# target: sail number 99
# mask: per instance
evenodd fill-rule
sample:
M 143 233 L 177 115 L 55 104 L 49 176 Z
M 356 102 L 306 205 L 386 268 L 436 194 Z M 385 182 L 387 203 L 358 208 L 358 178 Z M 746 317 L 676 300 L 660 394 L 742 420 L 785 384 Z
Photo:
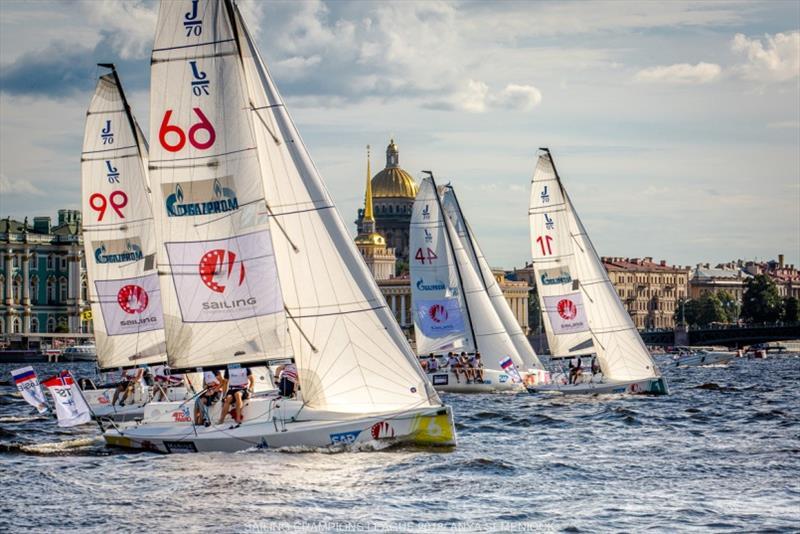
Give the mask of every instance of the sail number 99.
M 111 192 L 108 198 L 104 195 L 100 193 L 95 193 L 90 196 L 89 201 L 90 207 L 99 214 L 97 220 L 102 221 L 106 212 L 109 203 L 120 218 L 125 218 L 122 210 L 128 203 L 128 195 L 123 191 L 116 190 Z
M 199 150 L 204 150 L 209 148 L 214 144 L 216 137 L 216 133 L 213 126 L 201 109 L 196 107 L 192 109 L 201 121 L 189 127 L 188 137 L 189 143 L 195 148 Z M 170 152 L 176 152 L 180 150 L 185 146 L 187 139 L 186 133 L 179 126 L 168 124 L 174 110 L 168 109 L 165 113 L 159 131 L 159 140 L 163 148 Z M 207 139 L 204 141 L 198 140 L 198 132 L 205 131 Z

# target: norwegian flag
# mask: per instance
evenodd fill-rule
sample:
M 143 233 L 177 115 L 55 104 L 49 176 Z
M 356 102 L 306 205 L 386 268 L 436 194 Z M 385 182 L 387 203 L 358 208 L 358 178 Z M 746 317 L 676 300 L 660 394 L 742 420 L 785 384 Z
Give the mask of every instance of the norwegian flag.
M 43 382 L 43 384 L 48 390 L 53 398 L 56 409 L 56 413 L 58 420 L 58 426 L 63 427 L 69 427 L 87 423 L 91 421 L 91 412 L 78 386 L 75 382 L 71 374 L 67 371 L 63 371 L 58 375 Z

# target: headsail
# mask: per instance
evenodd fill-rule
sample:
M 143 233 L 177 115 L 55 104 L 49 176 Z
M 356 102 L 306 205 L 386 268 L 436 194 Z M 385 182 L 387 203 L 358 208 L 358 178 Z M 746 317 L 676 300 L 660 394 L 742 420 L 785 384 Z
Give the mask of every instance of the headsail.
M 106 369 L 164 362 L 166 358 L 160 291 L 155 266 L 156 246 L 146 167 L 147 147 L 128 106 L 116 71 L 99 77 L 87 114 L 81 166 L 84 244 L 88 282 L 88 296 L 91 304 L 99 368 Z
M 524 365 L 524 369 L 533 368 L 542 369 L 542 365 L 511 309 L 503 294 L 468 222 L 464 216 L 453 188 L 448 185 L 445 189 L 442 202 L 445 210 L 465 248 L 474 269 L 479 273 L 482 284 L 489 297 L 494 308 Z
M 229 6 L 216 0 L 161 2 L 151 63 L 151 150 L 150 167 L 168 356 L 172 369 L 263 363 L 266 358 L 292 355 L 272 240 L 273 229 L 267 218 L 259 157 L 255 142 L 245 79 Z
M 434 181 L 429 176 L 422 181 L 413 206 L 410 227 L 410 280 L 417 352 L 424 355 L 433 352 L 437 353 L 457 349 L 470 352 L 475 352 L 473 333 L 463 294 L 454 255 L 449 241 L 445 215 L 441 212 Z
M 268 212 L 273 230 L 271 235 L 288 322 L 288 330 L 296 361 L 304 401 L 313 408 L 352 413 L 366 413 L 442 404 L 429 384 L 402 332 L 337 212 L 330 196 L 302 141 L 266 66 L 261 58 L 236 6 L 226 2 L 234 14 L 246 76 L 249 100 L 246 104 L 253 124 Z

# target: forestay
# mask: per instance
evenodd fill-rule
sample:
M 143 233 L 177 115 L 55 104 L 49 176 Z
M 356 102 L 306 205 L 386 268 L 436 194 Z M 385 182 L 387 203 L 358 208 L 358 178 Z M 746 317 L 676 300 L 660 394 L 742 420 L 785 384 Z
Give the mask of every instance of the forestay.
M 146 170 L 147 147 L 130 112 L 116 73 L 112 72 L 99 78 L 87 115 L 81 162 L 82 186 L 82 217 L 89 300 L 91 305 L 99 368 L 105 369 L 163 362 L 166 358 L 160 290 L 154 262 L 156 246 Z
M 151 65 L 151 154 L 150 165 L 168 355 L 171 368 L 179 369 L 262 362 L 267 358 L 292 355 L 272 240 L 274 230 L 268 222 L 258 151 L 256 147 L 242 64 L 228 6 L 217 0 L 161 2 Z
M 440 209 L 435 185 L 431 178 L 424 178 L 420 186 L 412 210 L 409 241 L 410 259 L 410 281 L 417 353 L 424 355 L 458 349 L 470 352 L 475 351 L 465 300 L 461 291 L 458 271 L 449 241 L 444 217 Z
M 596 352 L 589 326 L 583 296 L 580 290 L 581 281 L 575 269 L 574 244 L 570 233 L 565 196 L 549 155 L 545 153 L 539 157 L 532 179 L 529 216 L 530 220 L 533 264 L 538 295 L 551 354 L 556 357 L 591 354 Z
M 411 349 L 337 212 L 330 196 L 302 141 L 279 93 L 245 26 L 237 7 L 225 2 L 235 14 L 237 32 L 247 79 L 249 115 L 252 119 L 261 171 L 267 202 L 267 209 L 272 222 L 271 235 L 300 383 L 304 401 L 313 408 L 352 413 L 370 413 L 442 404 L 428 383 Z
M 453 224 L 455 234 L 461 241 L 467 253 L 473 268 L 479 275 L 484 288 L 488 295 L 493 307 L 509 336 L 518 355 L 522 362 L 525 369 L 535 368 L 542 369 L 542 365 L 510 307 L 481 249 L 469 224 L 464 215 L 452 186 L 446 186 L 442 200 L 444 209 Z

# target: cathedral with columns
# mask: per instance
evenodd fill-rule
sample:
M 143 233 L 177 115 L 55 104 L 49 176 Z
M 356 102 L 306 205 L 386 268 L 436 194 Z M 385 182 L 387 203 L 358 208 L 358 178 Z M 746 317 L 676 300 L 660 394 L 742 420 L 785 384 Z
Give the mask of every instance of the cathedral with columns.
M 410 281 L 408 269 L 409 255 L 409 229 L 413 204 L 419 187 L 410 174 L 400 167 L 398 147 L 393 138 L 386 149 L 386 167 L 372 177 L 369 145 L 367 149 L 367 163 L 364 207 L 358 210 L 356 222 L 357 232 L 355 243 L 399 323 L 409 338 L 413 340 L 413 324 Z M 531 287 L 524 281 L 508 280 L 501 268 L 492 271 L 524 332 L 528 333 L 528 303 Z

